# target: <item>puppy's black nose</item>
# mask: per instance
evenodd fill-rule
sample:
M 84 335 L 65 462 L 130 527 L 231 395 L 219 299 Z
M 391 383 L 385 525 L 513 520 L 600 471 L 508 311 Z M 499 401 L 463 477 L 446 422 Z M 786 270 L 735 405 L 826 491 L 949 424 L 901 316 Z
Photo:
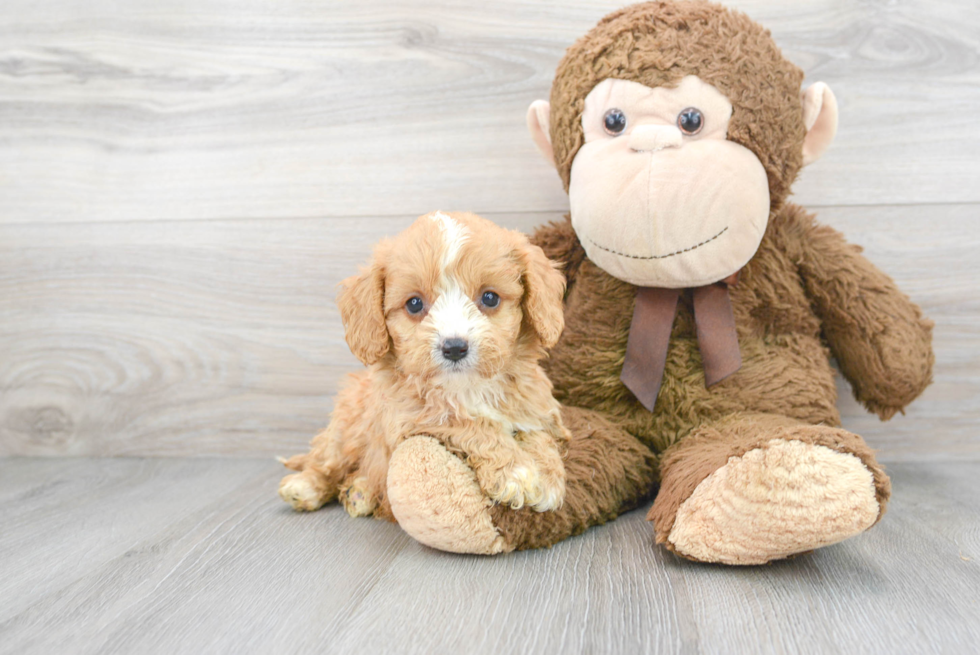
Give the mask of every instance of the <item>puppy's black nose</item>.
M 458 361 L 466 357 L 468 350 L 468 344 L 466 340 L 459 338 L 450 338 L 442 342 L 442 353 L 445 358 L 454 362 Z

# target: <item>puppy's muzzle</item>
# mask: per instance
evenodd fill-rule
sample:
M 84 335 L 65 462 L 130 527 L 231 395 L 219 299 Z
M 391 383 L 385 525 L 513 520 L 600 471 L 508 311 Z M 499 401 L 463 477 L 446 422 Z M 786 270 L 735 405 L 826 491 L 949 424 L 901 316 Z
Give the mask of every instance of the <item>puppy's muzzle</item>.
M 458 362 L 466 357 L 469 349 L 467 341 L 460 338 L 451 338 L 442 341 L 441 351 L 444 358 L 453 362 Z

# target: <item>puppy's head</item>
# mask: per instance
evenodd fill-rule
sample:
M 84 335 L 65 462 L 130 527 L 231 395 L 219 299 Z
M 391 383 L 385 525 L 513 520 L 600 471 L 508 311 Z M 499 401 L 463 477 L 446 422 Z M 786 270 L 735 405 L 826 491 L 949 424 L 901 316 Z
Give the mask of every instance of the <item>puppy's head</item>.
M 388 357 L 392 366 L 406 373 L 445 382 L 466 374 L 492 378 L 507 361 L 523 352 L 537 352 L 538 345 L 554 346 L 563 328 L 564 279 L 538 247 L 531 245 L 523 234 L 503 229 L 473 214 L 446 214 L 438 212 L 423 216 L 398 237 L 379 243 L 370 266 L 360 275 L 345 280 L 338 300 L 350 348 L 361 361 L 369 365 Z

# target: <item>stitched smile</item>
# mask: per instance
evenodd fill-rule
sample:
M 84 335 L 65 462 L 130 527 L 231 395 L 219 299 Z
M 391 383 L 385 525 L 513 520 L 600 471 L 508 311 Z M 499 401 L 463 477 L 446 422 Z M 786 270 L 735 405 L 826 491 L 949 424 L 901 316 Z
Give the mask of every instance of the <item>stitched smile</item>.
M 692 251 L 715 240 L 727 231 L 727 226 L 715 235 L 699 243 L 684 249 L 663 255 L 641 256 L 628 254 L 607 248 L 597 243 L 589 237 L 586 237 L 591 243 L 602 250 L 616 255 L 633 259 L 644 260 L 652 260 L 665 259 L 677 255 Z

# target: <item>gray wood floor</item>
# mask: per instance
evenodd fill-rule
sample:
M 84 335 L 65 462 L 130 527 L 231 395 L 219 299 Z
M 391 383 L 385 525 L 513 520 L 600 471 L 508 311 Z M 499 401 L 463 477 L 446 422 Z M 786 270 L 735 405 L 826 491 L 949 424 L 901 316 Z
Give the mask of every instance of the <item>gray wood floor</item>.
M 650 528 L 640 510 L 549 549 L 490 558 L 459 556 L 429 550 L 410 539 L 395 525 L 368 519 L 351 519 L 336 505 L 313 514 L 294 514 L 273 492 L 281 470 L 274 461 L 239 459 L 6 459 L 0 462 L 0 653 L 669 653 L 975 653 L 980 640 L 980 463 L 902 463 L 889 466 L 897 491 L 884 521 L 864 535 L 798 559 L 763 567 L 737 568 L 691 564 L 653 546 Z

